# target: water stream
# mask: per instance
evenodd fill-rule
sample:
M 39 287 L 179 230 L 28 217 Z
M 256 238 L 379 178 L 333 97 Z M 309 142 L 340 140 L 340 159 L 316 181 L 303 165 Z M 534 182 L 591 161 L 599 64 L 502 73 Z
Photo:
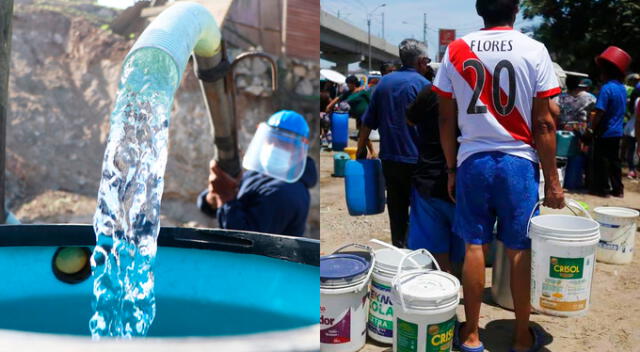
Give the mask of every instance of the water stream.
M 154 276 L 152 271 L 157 245 L 156 241 L 160 226 L 160 210 L 167 156 L 168 129 L 173 98 L 178 85 L 179 75 L 176 65 L 171 57 L 163 51 L 155 48 L 143 48 L 130 55 L 123 66 L 115 106 L 110 118 L 110 132 L 103 162 L 94 226 L 97 242 L 91 261 L 94 284 L 93 314 L 89 325 L 93 339 L 108 337 L 128 338 L 146 335 L 155 317 Z

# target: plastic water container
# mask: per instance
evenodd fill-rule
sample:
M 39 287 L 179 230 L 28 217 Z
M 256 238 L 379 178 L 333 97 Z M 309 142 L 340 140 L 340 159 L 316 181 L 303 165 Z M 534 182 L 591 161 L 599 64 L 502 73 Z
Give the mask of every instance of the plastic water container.
M 492 283 L 491 292 L 493 301 L 505 309 L 514 310 L 513 300 L 510 287 L 510 266 L 504 243 L 499 240 L 495 240 L 495 256 L 492 271 Z
M 344 177 L 345 169 L 346 162 L 350 160 L 350 156 L 346 153 L 342 152 L 338 152 L 333 156 L 334 166 L 334 173 L 331 175 L 334 177 Z
M 567 204 L 581 210 L 588 218 L 558 214 L 533 216 L 536 206 L 532 212 L 530 217 L 528 234 L 532 241 L 531 266 L 531 305 L 537 312 L 558 316 L 573 316 L 584 315 L 588 311 L 593 273 L 595 268 L 595 259 L 596 246 L 600 238 L 599 224 L 590 217 L 589 213 L 576 202 L 568 199 Z
M 626 264 L 632 262 L 636 230 L 637 226 L 636 221 L 640 214 L 637 210 L 617 207 L 599 207 L 594 209 L 595 219 L 600 225 L 601 238 L 598 244 L 596 252 L 597 261 L 615 264 Z
M 357 148 L 355 147 L 345 147 L 344 150 L 344 152 L 348 154 L 351 160 L 356 160 Z
M 393 342 L 393 315 L 394 309 L 391 299 L 391 287 L 393 278 L 397 275 L 399 262 L 412 251 L 408 249 L 401 249 L 378 240 L 371 240 L 370 242 L 382 245 L 386 248 L 375 250 L 375 255 L 376 261 L 372 276 L 369 298 L 369 312 L 367 325 L 368 335 L 373 339 L 381 343 L 390 344 Z M 415 260 L 406 261 L 402 270 L 419 269 L 430 269 L 432 265 L 431 257 L 424 255 L 414 257 Z
M 349 115 L 346 113 L 341 113 L 336 112 L 332 113 L 331 122 L 332 144 L 332 150 L 337 151 L 342 151 L 347 146 L 348 140 L 348 123 Z
M 366 160 L 351 160 L 346 163 L 345 170 L 345 190 L 347 207 L 350 215 L 354 216 L 359 215 L 369 215 L 383 213 L 385 205 L 384 180 L 382 170 L 382 165 L 380 159 L 370 159 Z
M 564 181 L 564 188 L 569 189 L 579 189 L 584 188 L 584 173 L 586 162 L 586 156 L 578 154 L 568 158 L 565 174 Z
M 575 136 L 573 132 L 569 131 L 556 131 L 556 143 L 557 145 L 556 156 L 561 157 L 565 157 L 567 158 L 579 154 L 579 145 L 577 136 Z
M 368 287 L 369 281 L 375 262 L 375 257 L 370 247 L 356 244 L 349 244 L 338 249 L 328 256 L 320 257 L 320 348 L 321 352 L 355 352 L 364 346 L 366 339 L 366 323 Z M 356 247 L 370 252 L 370 262 L 362 256 L 349 253 L 339 253 L 347 247 Z
M 456 277 L 441 271 L 436 261 L 432 257 L 433 262 L 438 270 L 415 269 L 406 271 L 402 269 L 407 258 L 416 254 L 422 253 L 432 256 L 426 249 L 420 249 L 405 256 L 398 266 L 398 273 L 393 280 L 391 295 L 394 308 L 393 335 L 393 352 L 412 351 L 451 351 L 454 334 L 456 318 L 456 311 L 460 298 L 459 294 L 460 283 Z

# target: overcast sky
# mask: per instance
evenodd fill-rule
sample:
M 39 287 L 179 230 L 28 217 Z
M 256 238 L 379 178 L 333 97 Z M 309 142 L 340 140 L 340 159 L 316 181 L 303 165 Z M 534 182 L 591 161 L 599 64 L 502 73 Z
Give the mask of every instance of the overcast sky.
M 423 39 L 423 23 L 424 13 L 427 13 L 427 43 L 430 57 L 435 59 L 436 55 L 439 28 L 448 29 L 456 29 L 456 36 L 460 37 L 468 33 L 483 27 L 483 21 L 477 14 L 475 8 L 475 0 L 371 0 L 351 0 L 347 2 L 343 0 L 321 0 L 322 9 L 336 16 L 340 13 L 340 18 L 366 31 L 367 27 L 366 20 L 368 12 L 372 11 L 379 5 L 386 3 L 386 6 L 377 9 L 372 16 L 371 27 L 372 35 L 381 36 L 382 28 L 382 20 L 381 15 L 384 11 L 384 38 L 389 42 L 396 45 L 406 38 Z M 530 26 L 536 22 L 524 21 L 519 14 L 514 28 L 519 29 Z M 326 67 L 332 64 L 323 60 L 322 66 Z

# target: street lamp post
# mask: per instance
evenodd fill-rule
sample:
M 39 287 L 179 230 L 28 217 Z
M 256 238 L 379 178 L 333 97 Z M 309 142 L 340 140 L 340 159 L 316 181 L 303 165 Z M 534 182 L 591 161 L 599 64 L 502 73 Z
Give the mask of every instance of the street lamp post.
M 372 61 L 371 34 L 371 17 L 376 10 L 387 5 L 384 3 L 375 8 L 374 10 L 370 11 L 367 15 L 368 37 L 368 73 L 370 73 L 372 69 Z

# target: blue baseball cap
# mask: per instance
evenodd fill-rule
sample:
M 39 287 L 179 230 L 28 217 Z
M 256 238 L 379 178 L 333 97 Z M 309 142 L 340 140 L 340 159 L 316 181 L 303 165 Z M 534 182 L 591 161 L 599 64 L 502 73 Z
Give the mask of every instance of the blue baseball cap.
M 304 117 L 296 112 L 289 110 L 282 110 L 271 115 L 267 122 L 267 125 L 280 129 L 286 130 L 288 131 L 304 137 L 308 139 L 309 137 L 309 127 Z

